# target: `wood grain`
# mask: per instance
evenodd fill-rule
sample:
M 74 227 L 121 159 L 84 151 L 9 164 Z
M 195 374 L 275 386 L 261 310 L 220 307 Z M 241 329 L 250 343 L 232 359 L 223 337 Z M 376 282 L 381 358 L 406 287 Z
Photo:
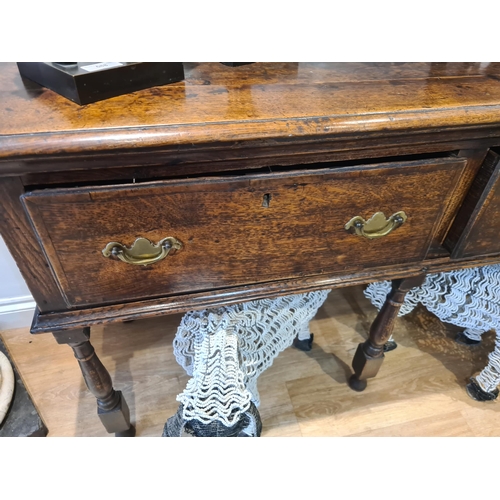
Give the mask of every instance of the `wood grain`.
M 0 211 L 0 232 L 8 249 L 12 255 L 36 302 L 40 311 L 45 312 L 67 309 L 68 305 L 51 271 L 40 246 L 32 230 L 31 225 L 20 202 L 20 197 L 24 192 L 24 188 L 19 178 L 13 177 L 9 178 L 0 178 L 0 198 L 2 205 Z
M 467 165 L 462 174 L 453 193 L 451 202 L 446 207 L 444 216 L 442 217 L 440 225 L 434 236 L 434 240 L 428 253 L 428 256 L 448 255 L 449 253 L 444 246 L 443 243 L 448 234 L 451 226 L 469 190 L 488 153 L 488 149 L 465 150 L 458 151 L 458 156 L 467 159 Z
M 358 342 L 365 340 L 376 311 L 363 295 L 361 286 L 333 290 L 311 325 L 315 338 L 313 350 L 307 354 L 292 348 L 285 350 L 259 379 L 263 436 L 500 436 L 498 424 L 500 409 L 498 402 L 478 403 L 465 394 L 467 378 L 483 367 L 494 344 L 494 335 L 486 333 L 483 346 L 472 349 L 455 343 L 453 339 L 458 329 L 442 323 L 423 309 L 397 320 L 394 332 L 399 348 L 387 354 L 383 367 L 364 393 L 358 394 L 348 388 L 346 381 L 351 372 L 350 363 Z M 99 356 L 112 375 L 115 387 L 123 391 L 139 436 L 160 436 L 165 422 L 177 409 L 176 395 L 183 390 L 189 378 L 175 362 L 171 344 L 181 315 L 171 315 L 166 317 L 95 327 L 92 333 L 92 341 Z M 76 361 L 68 347 L 57 344 L 51 335 L 31 336 L 27 328 L 0 332 L 38 409 L 49 430 L 49 436 L 109 436 L 101 425 L 95 411 L 95 399 L 86 388 Z
M 490 150 L 484 162 L 479 170 L 450 230 L 446 240 L 446 245 L 452 252 L 453 257 L 462 257 L 479 256 L 500 253 L 500 248 L 498 232 L 494 223 L 500 218 L 500 157 L 497 152 Z
M 0 165 L 1 175 L 22 175 L 24 185 L 87 183 L 122 180 L 180 177 L 205 173 L 231 171 L 235 169 L 256 169 L 265 167 L 288 166 L 293 167 L 319 162 L 336 161 L 347 161 L 406 156 L 408 160 L 415 154 L 433 154 L 457 151 L 461 149 L 486 149 L 493 146 L 500 146 L 500 128 L 467 129 L 466 135 L 459 131 L 441 131 L 437 134 L 423 132 L 411 137 L 403 132 L 373 138 L 361 135 L 351 139 L 336 135 L 323 140 L 315 139 L 288 141 L 269 141 L 257 143 L 233 143 L 218 145 L 205 145 L 201 148 L 182 148 L 177 146 L 139 149 L 108 153 L 88 152 L 84 149 L 79 153 L 19 158 L 11 158 Z
M 331 169 L 175 181 L 108 187 L 42 190 L 24 195 L 23 200 L 59 283 L 73 306 L 107 304 L 205 290 L 212 290 L 254 283 L 338 272 L 351 272 L 378 266 L 421 261 L 425 257 L 434 229 L 446 207 L 465 161 L 456 157 L 433 160 Z M 181 240 L 183 247 L 159 263 L 148 266 L 136 266 L 102 257 L 101 251 L 109 242 L 119 242 L 130 247 L 139 236 L 157 242 L 168 236 Z M 388 217 L 403 209 L 409 218 L 400 228 L 383 238 L 371 240 L 347 232 L 344 227 L 349 220 L 358 215 L 367 219 L 380 210 Z M 92 287 L 82 287 L 81 283 L 92 283 Z M 271 201 L 263 203 L 267 195 Z
M 0 69 L 0 108 L 7 117 L 0 125 L 0 157 L 7 158 L 77 153 L 83 151 L 124 151 L 136 148 L 155 148 L 168 146 L 199 147 L 207 144 L 276 141 L 299 142 L 304 139 L 384 134 L 403 132 L 408 136 L 424 131 L 464 130 L 487 126 L 495 128 L 498 137 L 498 113 L 500 109 L 500 64 L 462 66 L 453 64 L 438 68 L 428 63 L 388 64 L 358 63 L 258 63 L 237 68 L 229 68 L 217 63 L 185 64 L 186 81 L 149 89 L 85 106 L 79 106 L 56 94 L 20 77 L 14 64 L 5 62 Z
M 36 312 L 31 329 L 32 333 L 42 333 L 115 322 L 149 318 L 192 310 L 233 304 L 246 301 L 294 293 L 299 293 L 336 287 L 346 287 L 357 284 L 364 284 L 385 279 L 398 279 L 414 276 L 423 272 L 443 272 L 486 265 L 497 264 L 500 257 L 498 255 L 485 258 L 462 259 L 453 261 L 448 258 L 433 258 L 417 264 L 401 264 L 396 267 L 389 266 L 348 274 L 339 273 L 331 275 L 308 277 L 283 281 L 267 282 L 249 286 L 234 287 L 228 290 L 202 292 L 178 296 L 158 298 L 135 302 L 41 314 Z
M 153 88 L 81 107 L 35 84 L 20 79 L 14 64 L 0 64 L 0 198 L 2 202 L 0 228 L 39 306 L 32 332 L 59 331 L 98 324 L 96 350 L 106 358 L 116 351 L 121 357 L 116 376 L 125 373 L 126 388 L 136 384 L 131 375 L 137 349 L 152 353 L 155 336 L 115 322 L 142 318 L 153 331 L 170 320 L 161 315 L 297 292 L 415 276 L 421 273 L 498 263 L 500 254 L 495 248 L 453 259 L 441 245 L 458 211 L 474 191 L 474 176 L 487 150 L 500 145 L 500 64 L 460 63 L 259 63 L 232 69 L 217 63 L 186 63 L 186 81 Z M 333 337 L 326 333 L 321 348 L 305 356 L 315 364 L 299 371 L 296 355 L 291 378 L 282 373 L 278 386 L 263 378 L 274 402 L 262 413 L 275 434 L 335 435 L 337 422 L 345 422 L 343 435 L 368 433 L 383 426 L 387 433 L 416 432 L 395 417 L 405 412 L 406 399 L 420 400 L 411 420 L 425 426 L 433 415 L 464 416 L 458 426 L 464 434 L 477 423 L 476 408 L 454 404 L 466 393 L 445 389 L 463 382 L 465 373 L 485 365 L 472 359 L 461 365 L 451 344 L 420 335 L 422 354 L 434 353 L 439 361 L 405 371 L 420 354 L 415 348 L 398 350 L 403 362 L 394 366 L 386 362 L 367 400 L 351 394 L 344 382 L 355 345 L 363 340 L 352 335 Z M 107 262 L 98 254 L 113 236 L 127 244 L 140 235 L 159 240 L 171 215 L 188 251 L 175 254 L 180 273 L 124 271 L 125 263 Z M 403 204 L 419 214 L 392 234 L 394 245 L 371 246 L 344 231 L 344 215 L 369 217 L 378 210 L 394 214 Z M 52 388 L 48 399 L 74 395 L 57 364 L 50 364 L 53 346 L 37 336 L 37 349 L 27 373 L 42 359 L 49 363 L 36 371 L 40 381 Z M 18 198 L 28 190 L 38 194 L 28 195 L 35 230 L 25 216 Z M 367 320 L 351 295 L 349 302 L 361 323 L 355 327 L 363 337 Z M 403 385 L 376 392 L 386 372 Z M 141 369 L 155 382 L 144 391 L 154 391 L 159 383 L 155 364 Z M 352 425 L 351 415 L 371 417 L 361 426 Z M 382 162 L 398 163 L 398 168 L 365 167 Z M 301 182 L 294 186 L 292 170 L 303 169 Z M 311 170 L 325 168 L 337 169 L 324 178 Z M 164 386 L 179 389 L 179 374 Z M 451 364 L 433 348 L 450 351 Z M 434 164 L 415 163 L 412 171 L 407 162 L 434 159 Z M 269 207 L 261 206 L 264 195 L 273 194 Z M 445 416 L 432 432 L 444 432 Z M 147 355 L 162 363 L 161 353 Z M 225 247 L 218 235 L 229 234 Z M 393 417 L 382 407 L 389 401 Z M 78 421 L 81 413 L 67 408 Z M 124 394 L 131 407 L 136 408 L 134 400 Z M 442 157 L 456 157 L 446 164 Z M 51 386 L 51 376 L 60 383 Z

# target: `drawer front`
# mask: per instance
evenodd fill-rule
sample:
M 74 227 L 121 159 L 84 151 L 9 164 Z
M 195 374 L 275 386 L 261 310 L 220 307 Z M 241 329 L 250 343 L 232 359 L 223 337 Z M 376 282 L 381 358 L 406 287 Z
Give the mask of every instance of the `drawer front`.
M 432 160 L 332 169 L 147 183 L 122 186 L 42 190 L 24 194 L 23 202 L 52 269 L 69 303 L 76 306 L 119 302 L 305 276 L 355 272 L 367 268 L 419 261 L 425 257 L 434 230 L 439 221 L 465 163 L 463 159 L 442 158 Z M 373 220 L 369 225 L 353 220 L 349 232 L 344 226 L 355 217 L 369 219 L 378 212 L 383 212 L 387 218 L 395 214 L 378 233 L 386 236 L 370 239 L 361 234 L 373 232 Z M 148 251 L 136 252 L 144 240 L 134 243 L 140 237 L 156 244 L 166 240 L 168 252 L 158 247 Z M 147 265 L 136 265 L 132 262 L 157 259 L 163 259 Z M 102 254 L 106 247 L 110 252 L 107 257 Z
M 498 222 L 500 218 L 500 157 L 498 153 L 490 150 L 476 177 L 453 224 L 445 241 L 445 245 L 451 252 L 452 258 L 461 258 L 492 255 L 500 253 L 500 243 Z

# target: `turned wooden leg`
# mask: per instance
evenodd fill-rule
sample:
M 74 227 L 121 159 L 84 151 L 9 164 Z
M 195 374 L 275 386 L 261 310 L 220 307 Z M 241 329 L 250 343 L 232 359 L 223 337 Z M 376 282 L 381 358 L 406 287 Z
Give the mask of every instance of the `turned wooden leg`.
M 353 390 L 362 391 L 367 387 L 367 378 L 372 378 L 376 376 L 381 366 L 384 359 L 384 346 L 392 333 L 397 316 L 400 309 L 403 304 L 407 292 L 411 289 L 421 285 L 425 278 L 425 274 L 417 276 L 403 279 L 393 280 L 392 284 L 392 288 L 376 318 L 371 326 L 368 340 L 363 343 L 359 344 L 352 363 L 354 373 L 349 380 L 349 385 Z
M 67 344 L 72 348 L 81 370 L 87 387 L 97 400 L 98 415 L 102 423 L 108 432 L 120 437 L 134 437 L 135 429 L 130 423 L 129 409 L 121 392 L 114 390 L 110 375 L 96 354 L 94 349 L 90 342 L 90 327 L 78 330 L 56 332 L 52 333 L 59 344 Z

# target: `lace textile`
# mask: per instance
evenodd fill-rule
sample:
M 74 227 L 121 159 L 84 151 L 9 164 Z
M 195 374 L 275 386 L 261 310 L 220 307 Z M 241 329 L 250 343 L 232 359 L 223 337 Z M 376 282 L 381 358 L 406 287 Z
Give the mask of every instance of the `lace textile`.
M 260 300 L 213 309 L 188 312 L 182 319 L 174 340 L 174 354 L 178 363 L 192 376 L 185 389 L 177 398 L 181 405 L 180 410 L 184 421 L 197 421 L 205 425 L 218 421 L 227 427 L 232 427 L 248 413 L 252 403 L 257 407 L 260 403 L 257 382 L 259 375 L 272 364 L 277 355 L 292 344 L 295 336 L 302 340 L 310 337 L 309 323 L 328 296 L 327 290 Z

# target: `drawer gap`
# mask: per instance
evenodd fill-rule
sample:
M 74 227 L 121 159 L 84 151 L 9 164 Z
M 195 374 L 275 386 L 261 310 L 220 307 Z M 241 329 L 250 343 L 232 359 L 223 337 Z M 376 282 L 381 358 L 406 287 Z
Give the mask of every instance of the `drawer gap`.
M 190 179 L 220 177 L 233 177 L 260 174 L 268 174 L 299 171 L 310 172 L 323 169 L 339 169 L 356 166 L 361 166 L 381 163 L 380 158 L 369 158 L 361 160 L 319 162 L 291 165 L 275 165 L 252 169 L 238 169 L 235 161 L 235 169 L 226 170 L 219 172 L 203 172 L 182 176 L 183 175 L 148 176 L 144 169 L 139 170 L 132 167 L 128 168 L 131 176 L 118 179 L 103 179 L 94 181 L 88 178 L 80 182 L 52 182 L 49 187 L 43 179 L 43 174 L 39 174 L 42 184 L 33 183 L 25 184 L 25 191 L 34 191 L 47 188 L 51 189 L 69 187 L 102 186 L 112 186 L 179 179 Z M 384 157 L 383 163 L 394 163 L 444 158 L 457 157 L 459 151 L 447 151 L 444 152 Z

